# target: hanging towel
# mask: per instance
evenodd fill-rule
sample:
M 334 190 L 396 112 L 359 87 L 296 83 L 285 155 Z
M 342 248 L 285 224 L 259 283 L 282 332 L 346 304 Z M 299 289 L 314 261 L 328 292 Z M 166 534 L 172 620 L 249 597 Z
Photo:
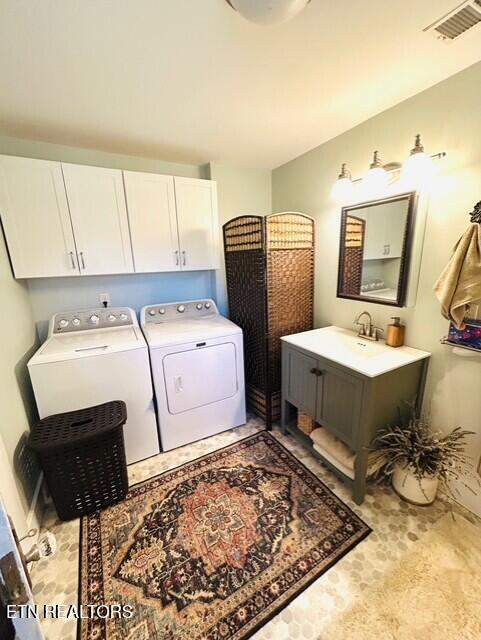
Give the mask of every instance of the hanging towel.
M 461 329 L 465 328 L 463 320 L 467 315 L 470 303 L 481 300 L 481 224 L 473 223 L 468 228 L 455 245 L 452 257 L 441 274 L 434 287 L 435 293 L 441 304 L 443 316 L 452 321 L 456 328 Z

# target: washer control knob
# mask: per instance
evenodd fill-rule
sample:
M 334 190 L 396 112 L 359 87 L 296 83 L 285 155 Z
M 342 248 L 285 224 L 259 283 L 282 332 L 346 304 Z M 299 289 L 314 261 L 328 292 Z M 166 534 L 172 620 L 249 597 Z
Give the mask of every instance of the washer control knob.
M 113 314 L 109 314 L 107 318 L 108 321 L 110 322 L 114 322 L 116 320 L 116 316 Z
M 72 324 L 77 327 L 78 326 L 81 324 L 81 320 L 77 317 L 76 317 L 72 319 Z
M 127 314 L 123 313 L 121 313 L 119 317 L 121 321 L 126 321 L 128 318 Z
M 149 311 L 149 315 L 151 316 L 155 316 L 156 312 L 155 309 L 150 309 Z
M 180 305 L 177 307 L 177 311 L 180 313 L 184 313 L 185 309 L 185 306 L 184 305 Z
M 60 328 L 64 328 L 68 326 L 69 322 L 67 319 L 61 319 L 58 324 L 58 325 Z
M 166 314 L 165 313 L 165 309 L 164 308 L 160 308 L 159 310 L 159 314 L 162 315 Z
M 206 302 L 204 306 L 205 306 L 206 309 L 209 309 L 211 307 L 211 303 L 210 302 Z
M 98 315 L 93 314 L 95 315 L 90 316 L 89 321 L 90 324 L 94 325 L 98 325 L 100 320 Z
M 196 309 L 198 310 L 202 310 L 203 306 L 202 303 L 197 303 L 196 305 Z

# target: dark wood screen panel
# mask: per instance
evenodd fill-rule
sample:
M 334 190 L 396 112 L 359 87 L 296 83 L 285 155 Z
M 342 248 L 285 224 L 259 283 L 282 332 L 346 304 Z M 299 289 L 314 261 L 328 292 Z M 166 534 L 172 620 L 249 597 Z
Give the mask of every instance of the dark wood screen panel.
M 223 228 L 229 313 L 230 318 L 243 329 L 245 358 L 247 403 L 250 409 L 265 419 L 268 427 L 280 416 L 281 361 L 280 337 L 311 329 L 313 324 L 314 260 L 314 224 L 312 219 L 302 214 L 282 213 L 264 217 L 254 216 L 241 216 L 226 223 Z

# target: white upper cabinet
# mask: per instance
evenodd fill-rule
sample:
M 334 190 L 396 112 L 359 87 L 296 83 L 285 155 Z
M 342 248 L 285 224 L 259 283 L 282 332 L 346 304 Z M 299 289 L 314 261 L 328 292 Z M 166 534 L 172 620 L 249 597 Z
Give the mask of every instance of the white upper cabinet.
M 135 272 L 154 272 L 178 270 L 180 265 L 179 245 L 176 212 L 174 186 L 174 178 L 170 176 L 148 173 L 124 171 L 124 181 L 131 235 Z
M 81 273 L 83 275 L 120 274 L 133 272 L 133 264 L 129 228 L 121 170 L 62 163 L 62 167 L 70 212 L 74 231 Z
M 0 213 L 15 277 L 24 278 L 217 269 L 219 265 L 218 244 L 218 220 L 216 183 L 212 181 L 163 175 L 6 156 L 0 156 Z
M 218 245 L 218 220 L 216 183 L 214 181 L 179 177 L 174 177 L 175 193 L 181 260 L 181 270 L 202 270 L 215 269 L 219 267 Z
M 79 275 L 79 267 L 60 164 L 55 162 L 8 156 L 0 156 L 0 212 L 15 276 L 19 278 Z

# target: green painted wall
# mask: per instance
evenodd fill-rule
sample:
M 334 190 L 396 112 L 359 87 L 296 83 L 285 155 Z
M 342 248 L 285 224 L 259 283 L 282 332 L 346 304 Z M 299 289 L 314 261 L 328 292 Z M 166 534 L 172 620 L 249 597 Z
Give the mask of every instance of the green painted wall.
M 379 150 L 385 162 L 407 159 L 416 132 L 421 132 L 427 151 L 433 153 L 446 149 L 448 157 L 436 163 L 437 174 L 431 189 L 416 304 L 411 308 L 401 310 L 401 316 L 407 325 L 406 344 L 433 352 L 425 407 L 430 413 L 435 427 L 446 429 L 459 425 L 477 432 L 471 441 L 470 452 L 477 463 L 481 453 L 481 395 L 478 390 L 481 377 L 481 356 L 463 357 L 452 353 L 451 349 L 440 344 L 440 339 L 446 334 L 448 326 L 440 313 L 440 308 L 432 290 L 434 283 L 450 256 L 454 244 L 469 222 L 469 213 L 477 201 L 481 200 L 481 62 L 382 113 L 275 170 L 273 174 L 273 210 L 299 209 L 315 217 L 316 223 L 316 262 L 315 319 L 317 327 L 333 324 L 352 329 L 355 316 L 364 308 L 372 313 L 376 326 L 385 326 L 391 316 L 398 314 L 397 308 L 340 299 L 336 295 L 340 209 L 331 202 L 330 191 L 342 161 L 347 163 L 354 177 L 362 176 L 367 170 L 374 148 Z M 475 497 L 463 492 L 463 502 L 481 515 L 481 496 Z
M 227 221 L 237 216 L 246 214 L 255 215 L 265 215 L 272 212 L 272 172 L 268 170 L 233 167 L 216 163 L 209 163 L 209 177 L 217 182 L 218 189 L 219 222 L 221 227 Z M 217 301 L 221 312 L 227 314 L 228 310 L 223 251 L 222 241 L 220 249 L 222 255 L 220 261 L 221 267 L 216 274 L 216 280 L 215 284 Z
M 2 234 L 0 234 L 0 299 L 2 303 L 0 318 L 0 446 L 2 459 L 0 461 L 0 490 L 8 510 L 20 534 L 24 535 L 28 530 L 26 518 L 29 510 L 28 500 L 19 475 L 14 472 L 16 449 L 22 434 L 29 431 L 29 426 L 37 415 L 26 368 L 26 362 L 38 345 L 38 341 L 35 329 L 27 284 L 15 281 L 12 276 L 8 256 Z M 5 487 L 15 487 L 15 494 L 12 490 L 3 492 Z M 33 486 L 26 492 L 31 493 Z
M 96 150 L 60 145 L 43 142 L 0 136 L 0 154 L 12 155 L 56 161 L 60 161 L 113 168 L 134 170 L 175 175 L 189 177 L 204 177 L 202 167 L 194 165 L 175 163 L 157 159 L 117 154 Z

